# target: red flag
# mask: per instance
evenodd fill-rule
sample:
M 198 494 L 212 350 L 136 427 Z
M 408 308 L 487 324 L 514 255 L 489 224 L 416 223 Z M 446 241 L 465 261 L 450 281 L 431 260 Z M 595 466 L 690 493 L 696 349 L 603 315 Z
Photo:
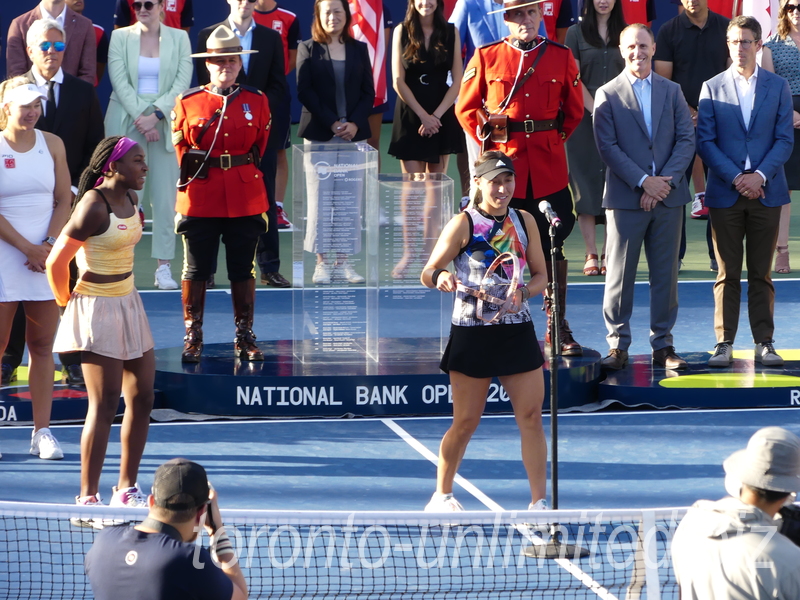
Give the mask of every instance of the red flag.
M 779 0 L 740 0 L 742 8 L 740 14 L 749 15 L 753 16 L 760 22 L 762 29 L 762 39 L 766 40 L 771 35 L 777 31 L 777 19 L 779 12 Z
M 373 78 L 376 95 L 373 106 L 378 106 L 388 101 L 386 74 L 386 44 L 383 11 L 383 4 L 381 0 L 350 0 L 350 7 L 352 18 L 352 32 L 354 39 L 367 43 L 372 64 Z

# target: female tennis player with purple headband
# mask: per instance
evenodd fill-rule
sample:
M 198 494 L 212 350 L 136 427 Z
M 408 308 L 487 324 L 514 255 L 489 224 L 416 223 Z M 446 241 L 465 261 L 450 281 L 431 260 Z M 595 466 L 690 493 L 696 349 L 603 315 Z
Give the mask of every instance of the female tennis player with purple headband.
M 138 211 L 138 198 L 133 190 L 142 190 L 147 170 L 143 148 L 127 137 L 116 136 L 105 139 L 98 145 L 80 179 L 78 194 L 70 220 L 64 228 L 47 260 L 47 275 L 59 306 L 66 306 L 54 344 L 57 352 L 81 352 L 89 404 L 81 439 L 81 488 L 76 500 L 78 504 L 102 504 L 98 488 L 111 428 L 122 392 L 126 401 L 121 430 L 121 461 L 118 485 L 113 490 L 111 506 L 146 506 L 146 497 L 135 482 L 147 438 L 154 393 L 154 342 L 140 297 L 134 286 L 133 268 L 134 248 L 142 235 L 142 224 Z M 79 269 L 79 278 L 71 295 L 69 291 L 69 262 L 74 256 Z
M 546 267 L 535 219 L 527 212 L 508 208 L 516 185 L 513 162 L 500 151 L 488 151 L 475 162 L 477 191 L 469 207 L 446 225 L 421 275 L 423 285 L 445 292 L 456 292 L 450 338 L 440 365 L 441 370 L 449 373 L 452 390 L 453 420 L 440 445 L 436 492 L 424 510 L 434 512 L 464 510 L 453 494 L 453 481 L 468 444 L 481 419 L 492 377 L 497 376 L 510 398 L 521 436 L 522 458 L 528 476 L 531 493 L 531 510 L 546 509 L 546 469 L 547 451 L 541 416 L 544 391 L 542 368 L 544 360 L 538 344 L 527 301 L 530 296 L 540 294 L 547 285 Z M 527 285 L 517 285 L 518 263 L 527 264 L 530 275 Z M 504 252 L 513 255 L 512 260 L 505 260 Z M 446 270 L 452 261 L 454 272 Z

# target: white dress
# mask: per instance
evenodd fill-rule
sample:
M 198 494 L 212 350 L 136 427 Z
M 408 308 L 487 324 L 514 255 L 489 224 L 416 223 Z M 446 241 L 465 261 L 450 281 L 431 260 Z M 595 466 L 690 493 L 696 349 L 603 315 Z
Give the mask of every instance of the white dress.
M 0 213 L 18 233 L 32 243 L 39 244 L 46 238 L 53 211 L 55 178 L 54 162 L 42 132 L 36 129 L 36 142 L 33 148 L 26 152 L 17 152 L 10 147 L 0 131 Z M 25 263 L 27 259 L 23 253 L 4 241 L 0 239 L 0 302 L 53 300 L 54 296 L 51 290 L 45 273 L 37 273 L 29 270 Z

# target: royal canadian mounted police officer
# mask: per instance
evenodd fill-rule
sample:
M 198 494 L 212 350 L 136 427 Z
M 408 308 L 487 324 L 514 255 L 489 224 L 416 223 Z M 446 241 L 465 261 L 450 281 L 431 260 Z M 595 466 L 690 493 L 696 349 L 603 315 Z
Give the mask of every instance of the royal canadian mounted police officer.
M 537 206 L 542 200 L 547 200 L 563 222 L 555 238 L 560 303 L 562 310 L 559 326 L 561 355 L 570 356 L 582 355 L 582 348 L 573 338 L 567 322 L 562 318 L 565 313 L 567 263 L 561 246 L 575 224 L 572 196 L 569 189 L 565 142 L 584 116 L 579 73 L 571 52 L 565 47 L 538 35 L 542 15 L 539 1 L 504 0 L 502 10 L 510 32 L 508 37 L 478 49 L 466 68 L 456 108 L 458 118 L 465 130 L 482 144 L 484 150 L 498 149 L 513 159 L 518 183 L 510 206 L 526 210 L 535 216 L 546 258 L 550 253 L 549 224 Z M 551 262 L 547 260 L 548 280 L 553 281 Z M 548 319 L 547 342 L 550 336 L 550 324 Z M 545 302 L 549 309 L 549 298 L 546 294 Z
M 182 169 L 175 211 L 181 215 L 176 229 L 185 239 L 185 259 L 182 280 L 182 295 L 186 333 L 182 358 L 183 362 L 199 362 L 202 349 L 202 327 L 206 286 L 221 240 L 225 244 L 227 269 L 231 285 L 236 330 L 234 344 L 235 356 L 244 360 L 264 360 L 252 330 L 255 293 L 254 269 L 253 264 L 258 237 L 267 229 L 264 214 L 268 208 L 266 189 L 258 165 L 267 143 L 271 122 L 271 115 L 267 97 L 258 89 L 234 83 L 242 67 L 241 55 L 257 51 L 243 50 L 238 39 L 228 27 L 221 25 L 214 30 L 207 41 L 207 52 L 191 55 L 205 58 L 211 83 L 188 91 L 177 98 L 173 120 L 173 142 Z

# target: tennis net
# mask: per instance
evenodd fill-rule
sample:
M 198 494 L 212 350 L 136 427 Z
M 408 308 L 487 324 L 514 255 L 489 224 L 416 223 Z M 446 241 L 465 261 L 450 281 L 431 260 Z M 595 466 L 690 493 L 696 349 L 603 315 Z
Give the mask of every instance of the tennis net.
M 526 512 L 468 512 L 443 515 L 415 512 L 298 512 L 243 510 L 223 510 L 223 518 L 249 586 L 250 598 L 383 600 L 535 598 L 655 600 L 679 597 L 669 555 L 669 541 L 686 508 L 665 509 Z M 77 599 L 93 597 L 82 564 L 98 530 L 74 523 L 140 521 L 147 513 L 142 509 L 0 502 L 0 599 Z M 545 558 L 543 549 L 551 549 L 547 524 L 552 522 L 563 541 L 587 549 L 585 558 L 568 546 L 561 546 L 557 559 Z

